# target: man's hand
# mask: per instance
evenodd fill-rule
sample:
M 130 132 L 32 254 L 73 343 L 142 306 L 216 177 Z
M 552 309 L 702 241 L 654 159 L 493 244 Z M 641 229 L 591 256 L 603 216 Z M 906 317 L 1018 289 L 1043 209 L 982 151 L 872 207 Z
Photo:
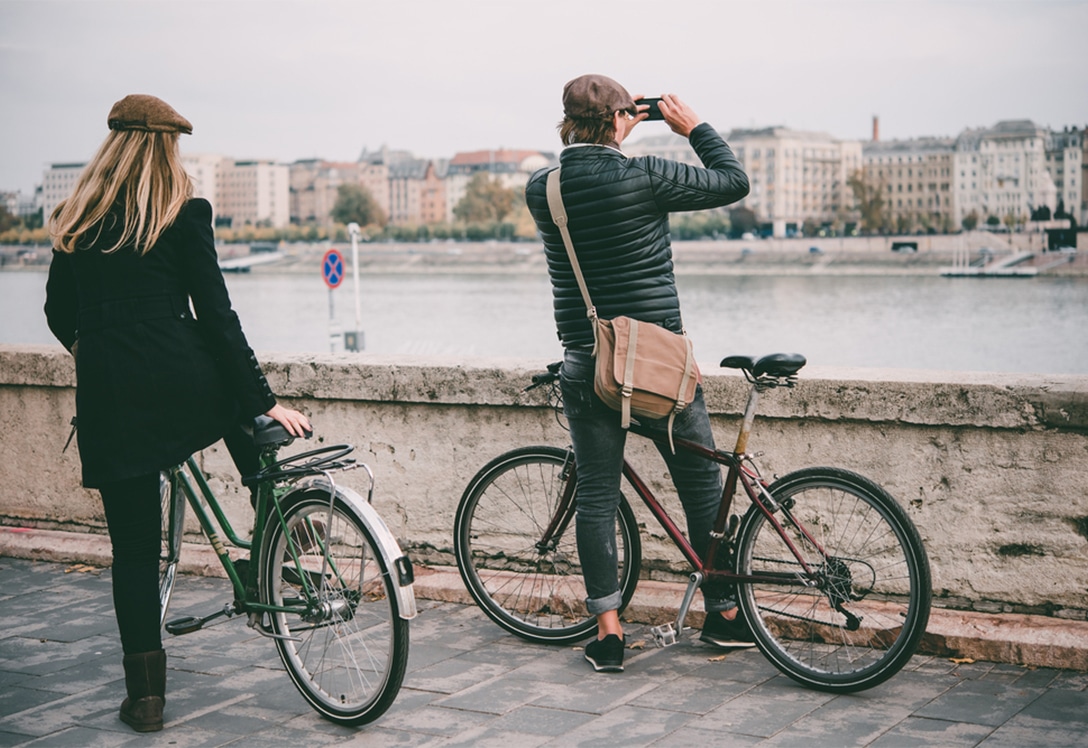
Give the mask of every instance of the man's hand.
M 690 136 L 691 131 L 700 124 L 701 120 L 690 107 L 673 94 L 663 94 L 659 106 L 665 121 L 674 132 L 686 138 Z

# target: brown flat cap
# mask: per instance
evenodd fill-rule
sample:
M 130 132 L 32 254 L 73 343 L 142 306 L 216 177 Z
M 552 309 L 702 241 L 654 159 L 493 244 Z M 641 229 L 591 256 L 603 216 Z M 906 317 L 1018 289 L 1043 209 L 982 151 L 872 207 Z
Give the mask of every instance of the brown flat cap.
M 176 132 L 192 134 L 192 124 L 164 101 L 154 96 L 143 94 L 134 94 L 126 96 L 114 104 L 108 116 L 108 125 L 110 130 L 136 130 L 154 132 Z
M 635 108 L 634 100 L 624 87 L 614 80 L 602 75 L 591 74 L 581 76 L 570 81 L 565 85 L 563 93 L 563 104 L 565 116 L 573 118 L 609 118 L 615 112 Z

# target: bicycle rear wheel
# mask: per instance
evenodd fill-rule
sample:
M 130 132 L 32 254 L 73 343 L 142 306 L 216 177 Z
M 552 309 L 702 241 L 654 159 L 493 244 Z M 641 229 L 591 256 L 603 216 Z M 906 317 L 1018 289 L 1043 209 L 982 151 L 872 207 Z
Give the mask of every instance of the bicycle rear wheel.
M 489 618 L 505 630 L 530 641 L 545 643 L 569 643 L 596 634 L 596 618 L 587 612 L 584 602 L 586 595 L 578 556 L 573 521 L 545 546 L 540 544 L 544 531 L 552 521 L 573 467 L 573 454 L 567 450 L 544 446 L 515 449 L 492 460 L 473 477 L 462 497 L 455 516 L 454 546 L 459 571 L 472 597 Z M 641 552 L 637 522 L 625 498 L 621 500 L 617 517 L 616 538 L 622 611 L 629 602 L 637 583 Z
M 369 723 L 385 712 L 397 696 L 406 669 L 409 640 L 408 622 L 399 615 L 398 601 L 388 567 L 367 524 L 348 504 L 337 497 L 330 508 L 330 492 L 319 488 L 305 490 L 286 498 L 283 508 L 286 529 L 274 518 L 269 521 L 262 554 L 260 583 L 263 600 L 272 605 L 295 607 L 296 611 L 271 613 L 271 627 L 278 637 L 275 644 L 291 678 L 306 700 L 325 718 L 345 726 Z
M 926 627 L 930 611 L 931 583 L 929 564 L 920 536 L 902 508 L 877 484 L 853 472 L 832 468 L 810 468 L 786 475 L 768 488 L 782 509 L 773 515 L 809 569 L 809 574 L 759 508 L 753 505 L 742 522 L 737 543 L 737 570 L 742 574 L 774 573 L 797 581 L 786 584 L 759 582 L 738 584 L 739 602 L 761 650 L 779 670 L 800 683 L 829 692 L 854 692 L 878 685 L 899 671 L 914 653 Z
M 183 535 L 186 498 L 174 472 L 164 471 L 159 473 L 161 513 L 161 534 L 159 568 L 160 626 L 165 622 L 175 582 Z

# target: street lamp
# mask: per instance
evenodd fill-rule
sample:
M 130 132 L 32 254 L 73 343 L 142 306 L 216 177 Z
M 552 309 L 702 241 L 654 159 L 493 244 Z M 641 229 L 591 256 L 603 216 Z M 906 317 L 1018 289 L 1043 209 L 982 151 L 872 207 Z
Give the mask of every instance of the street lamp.
M 360 234 L 360 227 L 355 221 L 348 224 L 347 229 L 351 237 L 352 247 L 353 282 L 355 308 L 355 323 L 354 330 L 344 334 L 345 349 L 349 351 L 362 351 L 365 347 L 364 336 L 361 326 L 361 306 L 358 256 L 358 242 Z

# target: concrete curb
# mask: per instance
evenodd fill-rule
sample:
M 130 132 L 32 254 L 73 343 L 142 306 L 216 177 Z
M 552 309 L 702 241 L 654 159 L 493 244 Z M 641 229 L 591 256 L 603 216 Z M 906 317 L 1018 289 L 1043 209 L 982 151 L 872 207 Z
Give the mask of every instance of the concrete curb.
M 951 610 L 934 607 L 919 652 L 943 657 L 1082 671 L 1088 671 L 1088 622 L 1066 620 L 1034 615 L 996 614 Z M 112 560 L 107 536 L 24 528 L 0 527 L 0 556 L 108 567 Z M 683 594 L 683 587 L 679 584 L 642 580 L 623 618 L 631 622 L 654 625 L 673 620 Z M 472 601 L 455 567 L 416 567 L 415 594 L 422 599 L 468 604 Z M 224 577 L 221 565 L 210 546 L 199 544 L 185 544 L 179 569 L 182 573 L 218 577 Z M 696 602 L 686 623 L 691 626 L 701 626 L 703 613 Z

